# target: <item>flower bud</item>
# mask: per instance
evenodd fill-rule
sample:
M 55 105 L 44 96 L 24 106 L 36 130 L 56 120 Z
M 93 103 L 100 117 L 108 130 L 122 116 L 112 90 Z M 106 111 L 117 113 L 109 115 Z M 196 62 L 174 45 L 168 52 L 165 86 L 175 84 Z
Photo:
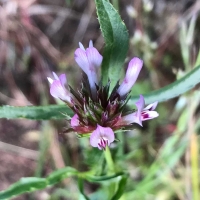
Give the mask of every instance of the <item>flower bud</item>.
M 120 96 L 122 97 L 126 95 L 131 89 L 137 79 L 142 67 L 143 63 L 144 62 L 140 59 L 136 57 L 134 57 L 129 63 L 128 68 L 126 72 L 125 78 L 124 79 L 117 91 Z

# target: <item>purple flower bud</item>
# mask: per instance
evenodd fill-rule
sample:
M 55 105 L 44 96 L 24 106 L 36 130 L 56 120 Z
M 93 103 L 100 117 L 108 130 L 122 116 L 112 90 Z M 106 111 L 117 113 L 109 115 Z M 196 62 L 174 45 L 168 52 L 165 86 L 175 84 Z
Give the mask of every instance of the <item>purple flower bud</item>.
M 114 133 L 112 129 L 108 127 L 103 127 L 99 125 L 98 124 L 96 130 L 93 131 L 90 137 L 90 142 L 91 146 L 96 147 L 97 147 L 101 150 L 104 149 L 105 151 L 106 146 L 108 146 L 113 142 L 115 138 Z
M 70 105 L 72 105 L 72 103 L 71 96 L 69 90 L 64 86 L 67 84 L 67 80 L 65 74 L 62 74 L 58 77 L 53 71 L 53 75 L 55 79 L 54 81 L 52 78 L 48 77 L 47 78 L 50 84 L 51 84 L 50 89 L 50 94 L 55 98 L 61 99 L 62 100 L 66 102 Z
M 124 80 L 123 81 L 117 91 L 120 96 L 122 97 L 126 95 L 131 89 L 137 79 L 142 67 L 143 63 L 144 62 L 140 59 L 136 57 L 134 57 L 129 63 Z
M 85 49 L 81 43 L 79 43 L 80 48 L 78 48 L 75 52 L 75 60 L 76 62 L 79 66 L 87 75 L 90 85 L 91 90 L 94 95 L 95 88 L 95 84 L 97 84 L 98 86 L 99 80 L 99 68 L 101 65 L 103 57 L 100 55 L 96 48 L 93 47 L 93 45 L 92 41 L 90 41 L 89 46 L 85 51 Z

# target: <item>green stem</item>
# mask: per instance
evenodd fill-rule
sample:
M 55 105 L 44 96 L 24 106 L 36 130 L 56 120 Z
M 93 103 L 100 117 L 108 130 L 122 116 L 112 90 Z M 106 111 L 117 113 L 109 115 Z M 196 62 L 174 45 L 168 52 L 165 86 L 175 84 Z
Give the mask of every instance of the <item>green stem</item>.
M 109 171 L 111 172 L 115 172 L 115 167 L 111 154 L 110 150 L 108 146 L 106 146 L 106 148 L 104 152 L 105 157 Z

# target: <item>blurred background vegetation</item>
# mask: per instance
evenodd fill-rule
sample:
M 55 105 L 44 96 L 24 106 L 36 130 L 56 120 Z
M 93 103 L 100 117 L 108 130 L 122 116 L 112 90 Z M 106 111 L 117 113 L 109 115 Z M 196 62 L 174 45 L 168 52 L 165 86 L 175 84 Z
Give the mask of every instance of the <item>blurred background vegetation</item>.
M 96 14 L 94 0 L 0 0 L 0 105 L 24 106 L 29 105 L 45 105 L 59 103 L 49 95 L 49 87 L 46 77 L 51 75 L 52 71 L 66 74 L 70 85 L 79 89 L 82 75 L 74 60 L 74 52 L 80 40 L 87 47 L 89 40 L 93 40 L 95 46 L 102 54 L 104 44 Z M 198 85 L 193 90 L 179 97 L 164 103 L 160 103 L 158 107 L 159 117 L 145 124 L 142 129 L 138 126 L 132 131 L 117 135 L 120 141 L 112 147 L 112 153 L 117 166 L 121 167 L 130 174 L 123 199 L 154 200 L 179 200 L 190 199 L 199 200 L 199 137 L 200 129 L 199 108 L 200 94 Z M 199 16 L 200 4 L 199 0 L 182 0 L 178 1 L 168 0 L 112 0 L 114 7 L 118 10 L 128 29 L 130 37 L 129 50 L 124 68 L 132 57 L 137 56 L 144 60 L 144 66 L 137 82 L 131 92 L 135 95 L 144 94 L 169 84 L 182 77 L 200 63 L 199 45 L 200 41 L 200 20 Z M 78 139 L 74 133 L 63 134 L 63 127 L 68 126 L 68 121 L 64 120 L 56 121 L 34 121 L 22 119 L 14 120 L 0 119 L 0 190 L 3 190 L 22 177 L 33 176 L 43 177 L 56 169 L 71 166 L 81 171 L 94 167 L 102 175 L 101 166 L 106 165 L 101 151 L 90 147 L 88 139 Z M 44 200 L 49 199 L 78 199 L 79 194 L 76 179 L 67 179 L 61 183 L 45 190 L 16 197 L 17 200 L 32 199 Z M 86 194 L 91 195 L 98 190 L 99 185 L 85 182 L 84 188 Z M 104 199 L 105 191 L 99 191 L 94 199 Z

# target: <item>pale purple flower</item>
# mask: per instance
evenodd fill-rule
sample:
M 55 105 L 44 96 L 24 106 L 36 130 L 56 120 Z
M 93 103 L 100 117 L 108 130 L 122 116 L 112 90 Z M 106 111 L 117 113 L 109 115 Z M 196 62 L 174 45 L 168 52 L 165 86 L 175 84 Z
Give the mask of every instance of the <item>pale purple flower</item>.
M 91 146 L 96 147 L 97 147 L 101 150 L 104 149 L 105 151 L 106 146 L 108 146 L 114 141 L 115 137 L 114 133 L 112 129 L 108 127 L 103 127 L 99 125 L 98 124 L 96 130 L 93 131 L 90 137 L 90 142 Z
M 119 123 L 121 126 L 122 124 L 126 125 L 134 123 L 138 123 L 141 127 L 142 125 L 142 121 L 144 121 L 152 119 L 157 117 L 160 115 L 155 111 L 154 111 L 158 103 L 159 102 L 155 102 L 151 104 L 144 108 L 145 102 L 144 103 L 144 98 L 141 94 L 140 97 L 140 98 L 135 104 L 137 108 L 137 111 L 133 113 L 126 115 L 122 117 Z
M 92 41 L 90 41 L 89 46 L 86 50 L 80 42 L 79 44 L 80 48 L 76 49 L 75 54 L 75 60 L 76 62 L 79 66 L 87 75 L 92 93 L 94 93 L 95 89 L 95 84 L 97 84 L 98 86 L 99 80 L 99 72 L 100 68 L 103 58 L 96 48 L 93 47 L 93 45 Z
M 120 96 L 122 97 L 126 95 L 131 89 L 137 79 L 142 67 L 143 63 L 144 62 L 140 59 L 136 57 L 134 57 L 129 63 L 124 80 L 123 81 L 117 91 Z
M 142 126 L 143 121 L 155 118 L 159 115 L 155 110 L 157 102 L 144 107 L 145 103 L 142 95 L 140 95 L 140 99 L 135 103 L 137 110 L 131 113 L 127 105 L 128 99 L 128 94 L 136 81 L 142 68 L 143 62 L 142 60 L 136 57 L 129 62 L 125 77 L 121 84 L 116 83 L 116 86 L 110 92 L 110 81 L 105 85 L 99 84 L 99 74 L 100 68 L 103 58 L 96 48 L 93 47 L 92 41 L 89 42 L 89 47 L 85 49 L 83 45 L 79 42 L 79 48 L 76 49 L 74 56 L 76 62 L 83 71 L 84 71 L 88 78 L 88 80 L 84 80 L 81 88 L 77 89 L 69 88 L 65 74 L 61 74 L 59 77 L 53 72 L 54 79 L 48 77 L 48 81 L 50 82 L 50 92 L 53 97 L 63 100 L 73 111 L 74 115 L 71 119 L 71 127 L 67 130 L 69 131 L 73 130 L 79 134 L 86 134 L 87 137 L 90 133 L 90 142 L 91 146 L 99 148 L 101 150 L 105 150 L 115 139 L 114 131 L 121 129 L 131 128 L 135 122 L 136 123 Z M 126 114 L 129 110 L 130 114 Z
M 48 77 L 47 78 L 50 84 L 51 84 L 50 89 L 50 94 L 55 98 L 61 99 L 62 100 L 66 102 L 70 105 L 72 105 L 72 102 L 70 92 L 68 89 L 68 88 L 65 87 L 67 83 L 67 79 L 65 74 L 62 74 L 58 77 L 53 71 L 53 75 L 55 79 L 53 80 L 52 78 Z

